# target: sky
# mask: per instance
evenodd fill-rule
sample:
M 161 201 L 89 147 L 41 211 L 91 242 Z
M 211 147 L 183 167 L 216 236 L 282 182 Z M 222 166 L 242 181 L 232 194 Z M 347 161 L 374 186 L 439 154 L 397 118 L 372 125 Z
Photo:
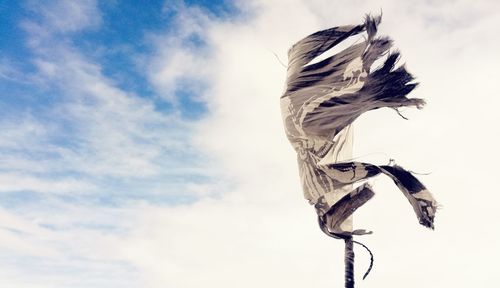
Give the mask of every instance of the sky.
M 411 95 L 428 101 L 424 110 L 404 110 L 405 120 L 389 109 L 366 113 L 355 122 L 354 156 L 366 162 L 385 164 L 391 159 L 418 174 L 440 204 L 433 232 L 420 226 L 404 197 L 390 181 L 382 177 L 371 180 L 377 196 L 357 211 L 353 226 L 373 230 L 374 234 L 358 238 L 375 252 L 375 268 L 364 282 L 360 278 L 369 263 L 365 251 L 356 248 L 356 287 L 494 287 L 500 280 L 497 268 L 500 236 L 496 164 L 499 160 L 500 87 L 496 85 L 499 56 L 500 3 L 493 0 L 394 1 L 268 0 L 67 1 L 0 1 L 0 288 L 107 287 L 183 288 L 214 287 L 343 287 L 343 243 L 324 236 L 317 227 L 314 209 L 303 199 L 294 152 L 284 135 L 278 103 L 285 81 L 287 50 L 294 42 L 315 31 L 335 26 L 361 23 L 366 13 L 384 13 L 378 33 L 392 37 L 405 65 L 421 84 Z

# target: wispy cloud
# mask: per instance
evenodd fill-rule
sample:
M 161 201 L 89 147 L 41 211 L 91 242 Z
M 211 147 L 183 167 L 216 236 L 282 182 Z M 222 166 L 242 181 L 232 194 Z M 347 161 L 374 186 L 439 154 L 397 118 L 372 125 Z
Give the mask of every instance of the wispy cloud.
M 0 192 L 28 191 L 32 191 L 52 193 L 65 193 L 79 191 L 92 191 L 95 186 L 80 180 L 75 179 L 53 180 L 49 180 L 21 174 L 9 173 L 0 174 Z
M 210 79 L 211 63 L 211 54 L 210 48 L 205 41 L 210 37 L 206 34 L 208 26 L 213 25 L 213 21 L 217 21 L 215 17 L 208 12 L 197 7 L 192 7 L 186 6 L 183 2 L 179 1 L 173 5 L 169 1 L 165 5 L 165 10 L 174 14 L 174 18 L 169 29 L 162 33 L 152 33 L 147 35 L 154 48 L 154 53 L 146 59 L 147 63 L 145 66 L 149 79 L 159 96 L 179 106 L 180 97 L 192 94 L 199 100 L 206 91 L 202 90 L 209 88 L 208 83 Z
M 76 2 L 61 1 L 59 0 L 47 2 L 45 1 L 27 1 L 25 7 L 32 12 L 37 19 L 37 21 L 29 20 L 24 24 L 31 29 L 39 28 L 35 31 L 40 32 L 40 36 L 57 33 L 68 33 L 81 31 L 82 29 L 97 28 L 101 23 L 101 14 L 97 6 L 97 2 L 93 0 L 84 0 Z
M 113 81 L 102 74 L 100 65 L 82 55 L 71 43 L 71 36 L 56 34 L 62 31 L 75 33 L 81 29 L 93 27 L 99 13 L 89 2 L 82 2 L 82 7 L 64 2 L 56 2 L 53 7 L 36 9 L 43 16 L 39 22 L 24 22 L 31 39 L 44 39 L 31 46 L 35 56 L 33 62 L 38 70 L 36 76 L 41 85 L 47 87 L 47 93 L 51 93 L 51 97 L 57 99 L 54 105 L 47 101 L 48 107 L 44 109 L 43 122 L 36 123 L 39 127 L 52 126 L 50 135 L 44 135 L 51 150 L 51 162 L 57 161 L 66 170 L 93 175 L 100 175 L 140 177 L 157 175 L 166 151 L 183 149 L 182 139 L 189 128 L 177 115 L 166 115 L 156 111 L 154 103 L 149 99 L 124 91 L 117 87 Z M 7 139 L 2 140 L 19 143 L 21 139 Z M 30 143 L 38 140 L 34 139 L 22 139 Z M 35 116 L 31 116 L 31 121 L 37 121 Z
M 26 5 L 34 17 L 22 21 L 31 54 L 27 60 L 37 69 L 29 72 L 32 87 L 42 90 L 40 98 L 32 100 L 36 107 L 24 107 L 2 119 L 0 190 L 4 205 L 1 211 L 2 225 L 0 230 L 1 258 L 14 260 L 1 262 L 3 283 L 9 287 L 50 287 L 57 286 L 86 287 L 108 287 L 122 283 L 121 287 L 140 287 L 140 276 L 135 276 L 135 264 L 124 261 L 126 252 L 121 250 L 124 235 L 130 229 L 141 203 L 161 199 L 157 194 L 169 195 L 184 194 L 181 190 L 168 191 L 175 186 L 169 183 L 182 176 L 186 179 L 192 174 L 201 174 L 199 167 L 189 168 L 189 157 L 193 149 L 187 141 L 191 126 L 174 111 L 167 114 L 158 110 L 153 99 L 125 91 L 112 79 L 103 74 L 101 64 L 80 49 L 73 41 L 85 31 L 99 29 L 102 20 L 96 1 L 70 2 L 54 1 L 49 3 L 30 2 Z

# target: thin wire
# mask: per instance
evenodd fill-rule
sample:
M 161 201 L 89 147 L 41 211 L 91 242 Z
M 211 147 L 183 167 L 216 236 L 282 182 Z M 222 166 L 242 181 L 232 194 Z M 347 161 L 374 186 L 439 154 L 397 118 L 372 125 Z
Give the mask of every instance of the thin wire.
M 288 66 L 283 63 L 278 56 L 274 51 L 269 50 L 276 58 L 279 62 L 284 68 L 288 68 Z
M 347 236 L 334 233 L 330 232 L 327 227 L 326 224 L 320 216 L 318 214 L 318 223 L 320 227 L 321 230 L 328 236 L 337 239 L 344 239 L 344 240 L 352 236 Z M 374 261 L 374 256 L 370 249 L 367 246 L 360 242 L 353 240 L 351 241 L 361 246 L 367 250 L 370 256 L 370 264 L 368 268 L 363 277 L 363 281 L 368 276 L 371 271 L 373 267 Z
M 374 256 L 370 249 L 367 246 L 360 242 L 353 240 L 353 243 L 355 243 L 361 246 L 367 250 L 370 255 L 370 263 L 369 267 L 365 273 L 363 277 L 363 280 L 365 280 L 365 279 L 371 271 L 373 267 L 374 260 Z

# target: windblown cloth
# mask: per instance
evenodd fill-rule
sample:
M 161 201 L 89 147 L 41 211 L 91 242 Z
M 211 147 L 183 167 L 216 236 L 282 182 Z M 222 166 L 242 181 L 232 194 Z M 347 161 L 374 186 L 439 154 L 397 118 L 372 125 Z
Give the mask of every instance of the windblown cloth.
M 415 212 L 420 224 L 433 229 L 433 222 L 437 206 L 436 202 L 425 186 L 408 171 L 393 163 L 379 166 L 360 162 L 345 162 L 351 157 L 350 153 L 352 138 L 351 123 L 364 112 L 384 107 L 396 109 L 403 107 L 412 106 L 420 109 L 426 103 L 421 99 L 405 97 L 416 87 L 413 76 L 407 72 L 404 66 L 395 67 L 401 54 L 389 51 L 392 41 L 387 37 L 376 37 L 377 27 L 382 17 L 367 16 L 363 24 L 336 27 L 317 32 L 306 37 L 292 46 L 288 53 L 288 66 L 285 92 L 281 97 L 280 102 L 286 134 L 297 154 L 300 176 L 305 197 L 315 208 L 325 231 L 340 238 L 372 233 L 362 229 L 352 230 L 348 222 L 353 212 L 373 197 L 374 193 L 370 185 L 365 180 L 379 174 L 384 174 L 391 178 L 409 201 Z M 350 37 L 364 32 L 368 35 L 363 42 L 351 46 L 334 55 L 311 65 L 312 60 Z M 386 60 L 374 71 L 369 70 L 375 61 L 386 54 Z M 353 185 L 363 183 L 354 189 Z

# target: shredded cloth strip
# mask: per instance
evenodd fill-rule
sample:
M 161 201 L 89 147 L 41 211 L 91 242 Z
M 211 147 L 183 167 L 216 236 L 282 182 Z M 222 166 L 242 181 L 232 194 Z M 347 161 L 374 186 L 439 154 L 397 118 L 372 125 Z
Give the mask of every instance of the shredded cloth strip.
M 394 109 L 399 113 L 398 109 L 402 107 L 415 107 L 420 109 L 426 103 L 421 99 L 406 97 L 417 86 L 412 75 L 402 66 L 396 65 L 401 55 L 396 51 L 390 51 L 393 42 L 387 37 L 375 36 L 382 16 L 374 17 L 367 15 L 363 24 L 335 27 L 314 33 L 297 42 L 289 50 L 285 93 L 281 96 L 280 103 L 286 134 L 297 154 L 300 176 L 305 197 L 315 208 L 324 232 L 339 238 L 344 238 L 371 233 L 363 229 L 352 229 L 349 220 L 353 212 L 374 196 L 374 192 L 366 180 L 380 174 L 390 177 L 408 200 L 416 214 L 420 224 L 432 229 L 437 206 L 437 202 L 423 184 L 408 171 L 392 162 L 387 165 L 375 165 L 367 163 L 344 161 L 350 158 L 344 153 L 352 144 L 351 124 L 364 112 L 385 107 Z M 362 42 L 354 44 L 333 55 L 315 63 L 311 61 L 350 37 L 362 33 L 366 33 Z M 382 57 L 386 57 L 378 67 L 370 70 L 375 61 Z

